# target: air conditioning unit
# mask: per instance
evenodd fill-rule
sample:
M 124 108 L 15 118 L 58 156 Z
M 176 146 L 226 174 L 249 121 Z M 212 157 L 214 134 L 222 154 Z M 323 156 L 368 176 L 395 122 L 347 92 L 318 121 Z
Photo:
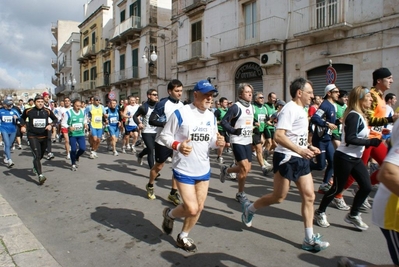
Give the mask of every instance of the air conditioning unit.
M 279 65 L 282 63 L 281 58 L 281 52 L 279 51 L 273 51 L 265 53 L 264 53 L 260 55 L 260 66 L 263 67 L 270 67 L 275 65 Z

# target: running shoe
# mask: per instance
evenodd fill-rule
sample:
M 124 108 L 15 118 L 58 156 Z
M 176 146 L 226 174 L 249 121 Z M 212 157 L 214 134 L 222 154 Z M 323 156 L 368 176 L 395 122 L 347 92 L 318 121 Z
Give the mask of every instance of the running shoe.
M 330 190 L 331 186 L 332 185 L 328 183 L 324 183 L 320 185 L 318 191 L 319 192 L 317 193 L 324 194 Z
M 12 160 L 10 158 L 8 161 L 7 167 L 10 168 L 13 166 L 14 166 L 14 164 Z
M 18 145 L 18 150 L 21 150 L 22 148 L 22 146 L 20 145 Z
M 169 193 L 168 199 L 176 206 L 180 204 L 181 203 L 181 199 L 179 194 L 177 191 L 176 193 L 172 195 L 170 194 Z
M 346 211 L 350 210 L 350 207 L 348 206 L 343 198 L 334 198 L 332 202 L 337 209 L 341 210 Z
M 175 219 L 170 218 L 168 214 L 169 213 L 171 209 L 170 208 L 166 208 L 163 210 L 163 214 L 164 220 L 163 218 L 162 228 L 165 233 L 169 235 L 171 234 L 173 230 L 174 220 Z
M 251 227 L 252 226 L 252 222 L 254 214 L 253 212 L 252 212 L 248 209 L 251 204 L 249 201 L 242 204 L 243 213 L 242 211 L 242 221 L 247 227 Z
M 237 193 L 235 198 L 239 203 L 244 204 L 247 202 L 249 202 L 249 201 L 245 193 L 244 192 L 241 192 Z
M 360 213 L 356 216 L 351 216 L 350 213 L 348 213 L 345 218 L 345 222 L 352 224 L 357 228 L 361 230 L 366 230 L 370 227 L 367 224 L 362 221 L 361 215 Z
M 317 209 L 314 214 L 314 219 L 318 226 L 319 225 L 321 227 L 326 228 L 330 226 L 330 225 L 327 220 L 327 216 L 326 216 L 325 212 L 319 212 Z
M 367 212 L 370 208 L 371 210 L 372 206 L 369 202 L 369 198 L 368 196 L 362 204 L 360 208 L 360 210 L 363 212 Z M 359 189 L 357 188 L 355 188 L 352 192 L 353 196 L 356 196 L 356 194 Z
M 12 151 L 16 150 L 15 149 L 15 145 L 12 146 Z
M 269 168 L 268 170 L 267 166 L 263 165 L 262 168 L 262 172 L 264 176 L 267 176 L 268 171 L 269 173 Z
M 47 159 L 48 160 L 50 160 L 54 158 L 54 154 L 50 152 L 49 154 L 48 152 Z
M 66 157 L 67 160 L 70 160 L 70 154 L 68 153 Z
M 131 148 L 132 153 L 136 153 L 137 152 L 135 148 L 136 147 L 132 145 Z
M 227 171 L 228 167 L 225 165 L 221 165 L 220 168 L 220 174 L 219 178 L 222 183 L 224 183 L 228 175 Z
M 177 237 L 176 244 L 178 247 L 188 252 L 196 252 L 197 250 L 197 248 L 192 239 L 187 237 L 181 238 L 180 237 L 180 233 Z
M 95 158 L 98 158 L 98 156 L 96 152 L 97 151 L 93 151 L 93 154 Z
M 77 171 L 77 166 L 76 165 L 72 165 L 71 170 L 73 171 Z
M 154 189 L 153 185 L 152 187 L 149 187 L 148 183 L 146 186 L 148 200 L 149 199 L 153 200 L 157 198 L 156 197 L 154 193 Z
M 93 150 L 90 154 L 89 158 L 92 159 L 96 158 L 95 157 L 93 152 Z
M 323 241 L 321 241 L 321 236 L 318 232 L 317 234 L 314 234 L 311 239 L 309 239 L 305 238 L 302 244 L 302 249 L 309 251 L 320 251 L 325 249 L 329 247 L 329 242 Z
M 166 161 L 167 163 L 171 163 L 172 162 L 172 158 L 170 157 L 168 157 Z
M 350 260 L 346 257 L 342 257 L 338 260 L 337 265 L 339 267 L 356 267 L 359 266 L 354 263 L 354 262 Z
M 115 151 L 117 150 L 113 151 L 113 155 L 116 156 L 118 156 L 119 155 L 117 151 Z
M 5 157 L 3 161 L 4 161 L 5 165 L 6 163 L 7 165 L 9 160 Z
M 38 178 L 39 182 L 39 185 L 45 184 L 43 183 L 46 181 L 46 177 L 42 174 L 40 174 Z
M 126 146 L 123 146 L 122 149 L 122 153 L 126 153 Z
M 223 157 L 217 157 L 217 161 L 219 164 L 223 164 L 224 162 L 224 161 Z
M 264 159 L 263 163 L 265 164 L 263 165 L 267 167 L 269 171 L 273 169 L 273 165 L 269 163 L 268 163 L 266 159 Z

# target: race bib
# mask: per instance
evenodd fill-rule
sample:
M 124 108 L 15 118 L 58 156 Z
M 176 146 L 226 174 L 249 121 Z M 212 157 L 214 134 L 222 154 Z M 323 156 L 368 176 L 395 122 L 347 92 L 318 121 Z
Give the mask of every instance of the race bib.
M 191 141 L 198 142 L 203 142 L 201 141 L 209 142 L 210 138 L 210 128 L 207 126 L 195 126 L 189 128 L 189 134 Z
M 33 121 L 33 126 L 36 128 L 45 128 L 46 126 L 46 119 L 42 119 L 34 118 Z
M 298 136 L 297 139 L 296 144 L 301 147 L 303 148 L 307 148 L 308 146 L 308 137 L 304 135 L 300 136 Z
M 80 123 L 74 123 L 73 122 L 72 127 L 74 127 L 74 131 L 79 131 L 83 130 L 83 125 Z
M 243 126 L 242 128 L 242 132 L 241 134 L 245 137 L 252 137 L 252 131 L 253 129 L 251 125 L 251 127 L 247 126 Z
M 383 126 L 374 126 L 370 129 L 373 131 L 377 132 L 382 133 Z
M 97 123 L 101 123 L 102 121 L 102 117 L 101 116 L 98 116 L 94 117 L 94 122 Z
M 2 119 L 3 122 L 7 123 L 11 123 L 13 121 L 13 117 L 11 116 L 3 116 Z
M 111 117 L 110 119 L 110 123 L 113 124 L 119 123 L 118 122 L 118 121 L 116 117 Z
M 265 121 L 266 117 L 266 115 L 264 114 L 259 114 L 258 117 L 258 122 L 260 123 Z

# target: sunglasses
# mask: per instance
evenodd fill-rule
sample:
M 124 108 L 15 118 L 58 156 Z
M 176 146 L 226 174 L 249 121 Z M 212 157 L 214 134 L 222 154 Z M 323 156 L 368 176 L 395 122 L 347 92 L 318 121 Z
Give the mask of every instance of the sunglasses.
M 339 91 L 337 90 L 333 91 L 330 92 L 332 93 L 339 93 Z
M 257 97 L 260 99 L 264 99 L 264 97 Z
M 158 94 L 150 94 L 153 96 L 158 96 Z

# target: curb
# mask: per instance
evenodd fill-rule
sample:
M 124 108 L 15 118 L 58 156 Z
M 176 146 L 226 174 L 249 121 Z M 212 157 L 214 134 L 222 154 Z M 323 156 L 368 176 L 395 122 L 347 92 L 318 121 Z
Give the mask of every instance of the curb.
M 24 224 L 18 215 L 4 198 L 0 194 L 0 267 L 31 267 L 38 266 L 59 267 L 61 266 L 51 255 L 36 238 L 28 228 Z

